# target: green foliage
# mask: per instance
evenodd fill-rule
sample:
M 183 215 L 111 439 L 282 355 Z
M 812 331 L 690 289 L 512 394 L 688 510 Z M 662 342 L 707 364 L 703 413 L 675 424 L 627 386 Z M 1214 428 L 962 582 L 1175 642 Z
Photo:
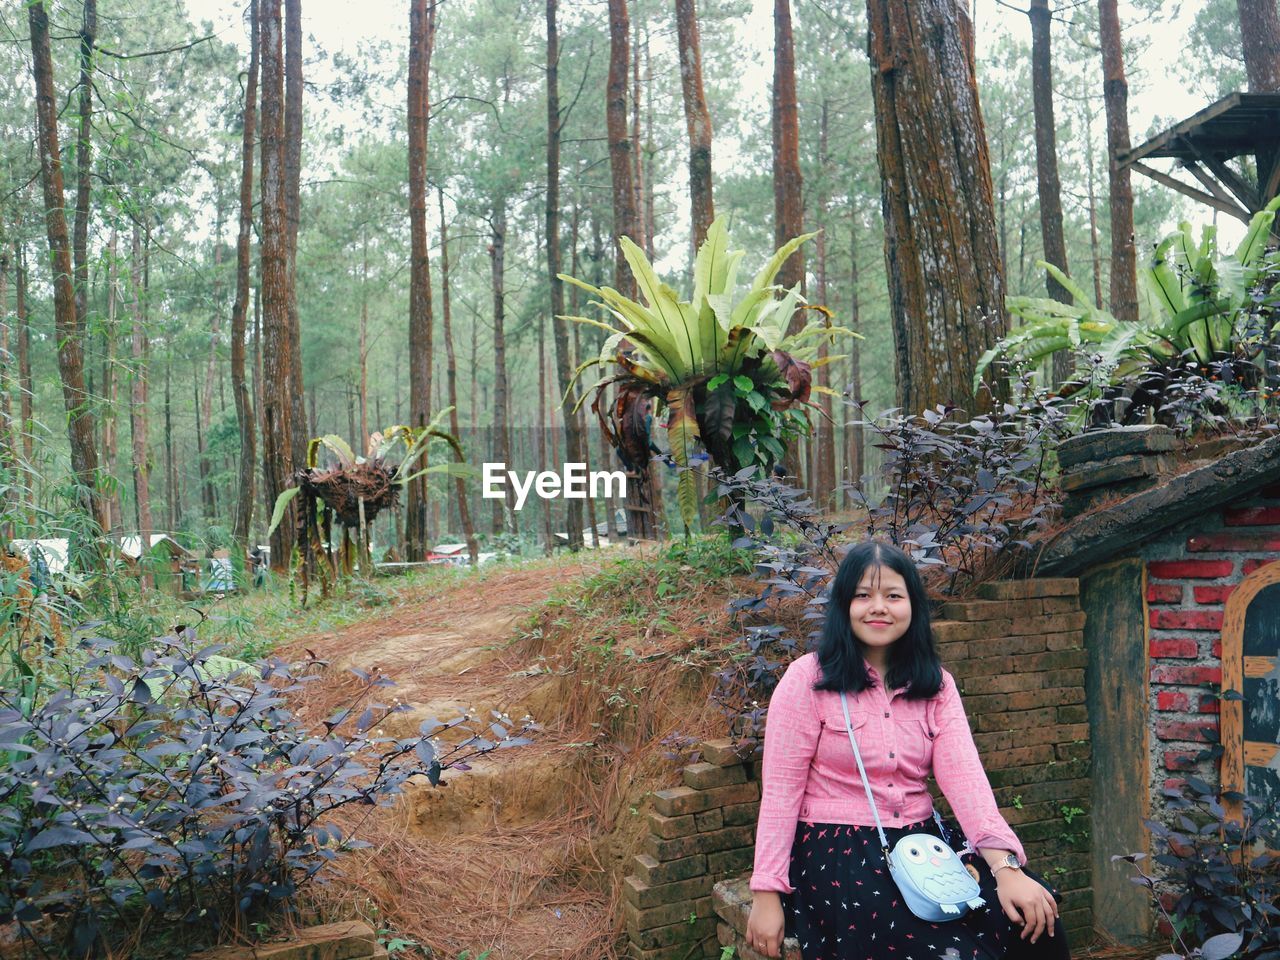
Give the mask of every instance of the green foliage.
M 578 316 L 560 318 L 605 330 L 609 335 L 597 357 L 583 362 L 574 374 L 574 381 L 593 366 L 614 363 L 620 370 L 596 384 L 597 407 L 600 393 L 608 384 L 620 383 L 627 410 L 651 398 L 667 410 L 667 436 L 672 457 L 681 470 L 678 491 L 679 509 L 688 528 L 696 517 L 695 480 L 689 469 L 698 446 L 703 446 L 718 466 L 735 471 L 758 464 L 766 468 L 783 457 L 785 440 L 799 430 L 798 422 L 783 415 L 796 404 L 808 404 L 811 370 L 817 340 L 859 336 L 848 329 L 814 323 L 789 336 L 787 327 L 803 302 L 798 286 L 786 291 L 773 282 L 782 266 L 814 233 L 792 239 L 777 250 L 748 286 L 740 289 L 736 278 L 745 251 L 732 250 L 723 216 L 712 223 L 694 261 L 692 298 L 680 301 L 677 292 L 659 280 L 646 256 L 628 237 L 619 240 L 644 302 L 633 301 L 610 287 L 600 287 L 563 274 L 561 278 L 598 298 L 596 304 L 614 323 Z M 646 459 L 647 438 L 631 435 L 631 419 L 624 411 L 605 432 L 630 462 Z M 634 345 L 633 356 L 620 349 L 625 341 Z
M 1197 244 L 1187 222 L 1157 245 L 1152 262 L 1139 271 L 1145 312 L 1140 322 L 1123 322 L 1094 305 L 1091 298 L 1054 265 L 1040 262 L 1074 297 L 1071 305 L 1044 298 L 1009 297 L 1008 310 L 1023 323 L 983 355 L 974 374 L 974 390 L 979 390 L 985 370 L 996 360 L 1012 363 L 1016 369 L 1031 366 L 1064 349 L 1073 352 L 1076 370 L 1062 391 L 1090 398 L 1101 396 L 1107 389 L 1135 381 L 1145 387 L 1146 396 L 1132 408 L 1160 407 L 1168 381 L 1182 375 L 1189 361 L 1192 373 L 1206 369 L 1223 371 L 1223 378 L 1251 385 L 1263 378 L 1263 343 L 1273 335 L 1277 320 L 1274 289 L 1277 255 L 1266 253 L 1266 241 L 1280 203 L 1279 197 L 1252 218 L 1248 232 L 1231 256 L 1219 256 L 1214 228 L 1206 226 Z

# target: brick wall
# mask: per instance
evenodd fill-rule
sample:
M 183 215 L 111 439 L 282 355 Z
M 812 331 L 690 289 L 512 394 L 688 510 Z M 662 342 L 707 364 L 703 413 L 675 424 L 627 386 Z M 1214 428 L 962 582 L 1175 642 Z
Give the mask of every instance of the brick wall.
M 1247 575 L 1280 557 L 1280 486 L 1270 487 L 1254 498 L 1201 516 L 1172 530 L 1142 552 L 1146 563 L 1152 731 L 1152 811 L 1164 809 L 1163 788 L 1181 785 L 1190 773 L 1216 784 L 1219 774 L 1213 766 L 1193 759 L 1207 745 L 1206 733 L 1217 734 L 1218 691 L 1222 680 L 1220 632 L 1226 600 Z
M 977 601 L 944 604 L 933 626 L 945 666 L 957 677 L 977 743 L 1003 813 L 1015 829 L 1035 867 L 1064 894 L 1062 918 L 1079 943 L 1092 927 L 1089 840 L 1089 736 L 1084 704 L 1083 616 L 1079 608 L 1077 580 L 1059 579 L 985 584 Z M 742 874 L 750 872 L 759 799 L 759 759 L 740 760 L 726 740 L 703 745 L 703 761 L 684 769 L 682 786 L 656 793 L 644 853 L 636 856 L 623 892 L 631 955 L 635 960 L 684 960 L 689 957 L 719 957 L 721 945 L 733 945 L 746 960 L 755 957 L 742 942 L 750 899 Z

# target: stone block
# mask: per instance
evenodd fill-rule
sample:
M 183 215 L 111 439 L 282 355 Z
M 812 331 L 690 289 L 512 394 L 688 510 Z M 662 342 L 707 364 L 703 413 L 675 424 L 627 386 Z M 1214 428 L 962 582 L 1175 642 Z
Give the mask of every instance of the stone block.
M 655 810 L 663 816 L 672 817 L 701 812 L 714 807 L 758 801 L 760 794 L 760 785 L 758 781 L 747 782 L 704 790 L 697 790 L 684 786 L 657 791 L 653 794 Z
M 624 900 L 637 908 L 646 909 L 668 903 L 694 900 L 706 895 L 710 880 L 704 876 L 698 876 L 687 880 L 651 886 L 633 875 L 623 879 L 622 891 Z
M 698 829 L 694 815 L 690 814 L 676 817 L 668 817 L 652 811 L 648 816 L 650 832 L 659 837 L 668 839 L 685 836 L 695 833 Z
M 725 850 L 707 854 L 707 873 L 713 877 L 717 877 L 752 869 L 754 861 L 754 846 Z
M 707 895 L 690 902 L 686 901 L 667 904 L 647 909 L 640 909 L 629 903 L 623 903 L 624 914 L 629 931 L 640 931 L 680 923 L 688 923 L 691 915 L 696 919 L 713 915 L 711 896 Z
M 1039 578 L 1035 579 L 1002 581 L 983 583 L 977 589 L 978 596 L 987 600 L 1012 600 L 1055 597 L 1074 597 L 1079 595 L 1079 580 L 1074 578 Z
M 705 856 L 697 855 L 675 860 L 663 862 L 657 860 L 648 854 L 640 853 L 632 858 L 633 871 L 640 881 L 647 885 L 652 886 L 685 880 L 704 875 L 707 871 L 707 861 Z
M 741 763 L 730 766 L 717 766 L 707 762 L 700 762 L 685 767 L 683 773 L 684 785 L 696 790 L 704 790 L 744 783 L 747 779 L 746 769 Z
M 1134 425 L 1087 432 L 1066 439 L 1057 444 L 1058 463 L 1063 470 L 1085 463 L 1111 459 L 1120 456 L 1138 454 L 1165 453 L 1174 450 L 1175 440 L 1173 432 L 1169 427 L 1161 425 Z
M 628 931 L 633 943 L 643 950 L 671 946 L 677 944 L 695 944 L 715 934 L 716 921 L 711 917 L 697 919 L 692 923 L 684 922 L 642 930 Z
M 720 808 L 724 826 L 733 826 L 756 823 L 759 815 L 759 802 L 754 802 L 731 805 Z
M 748 741 L 740 746 L 735 746 L 734 740 L 726 739 L 703 741 L 701 748 L 702 760 L 716 766 L 729 766 L 738 763 L 752 756 L 758 744 L 753 741 Z

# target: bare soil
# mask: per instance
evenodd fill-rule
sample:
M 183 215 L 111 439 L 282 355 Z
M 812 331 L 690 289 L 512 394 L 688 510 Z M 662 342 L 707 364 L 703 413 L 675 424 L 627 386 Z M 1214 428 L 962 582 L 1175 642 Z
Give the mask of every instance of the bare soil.
M 429 946 L 434 957 L 480 956 L 489 949 L 488 960 L 598 960 L 618 957 L 622 925 L 618 887 L 647 830 L 645 796 L 680 780 L 676 766 L 661 757 L 661 737 L 677 729 L 692 736 L 717 734 L 718 717 L 708 704 L 710 670 L 674 670 L 668 658 L 714 638 L 724 642 L 726 587 L 706 591 L 659 630 L 654 623 L 627 624 L 611 637 L 574 635 L 577 624 L 538 612 L 557 589 L 569 591 L 611 560 L 649 547 L 592 552 L 519 567 L 488 568 L 422 600 L 413 599 L 347 628 L 300 638 L 279 652 L 287 659 L 303 660 L 310 653 L 330 663 L 318 681 L 309 684 L 299 709 L 304 717 L 325 718 L 362 686 L 345 668 L 375 669 L 397 681 L 382 697 L 397 697 L 412 708 L 385 723 L 389 735 L 409 735 L 428 717 L 446 720 L 465 712 L 485 718 L 493 709 L 517 721 L 529 714 L 542 726 L 532 745 L 496 752 L 474 762 L 469 772 L 446 771 L 441 787 L 411 781 L 401 802 L 348 818 L 346 825 L 373 848 L 343 860 L 319 900 L 329 919 L 358 917 Z M 582 650 L 610 639 L 629 647 L 630 660 L 586 662 Z M 620 689 L 632 701 L 620 709 L 607 696 Z

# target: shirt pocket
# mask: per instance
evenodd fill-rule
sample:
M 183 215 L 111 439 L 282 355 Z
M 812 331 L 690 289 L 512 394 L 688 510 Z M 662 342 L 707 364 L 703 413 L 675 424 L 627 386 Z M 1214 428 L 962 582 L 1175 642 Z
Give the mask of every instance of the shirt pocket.
M 932 768 L 933 748 L 936 731 L 932 730 L 925 716 L 920 714 L 895 719 L 895 745 L 893 750 L 899 769 L 909 776 L 923 780 L 930 774 Z

